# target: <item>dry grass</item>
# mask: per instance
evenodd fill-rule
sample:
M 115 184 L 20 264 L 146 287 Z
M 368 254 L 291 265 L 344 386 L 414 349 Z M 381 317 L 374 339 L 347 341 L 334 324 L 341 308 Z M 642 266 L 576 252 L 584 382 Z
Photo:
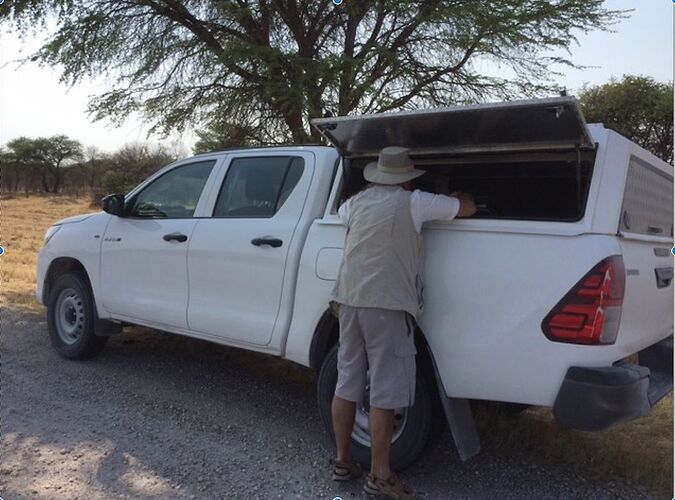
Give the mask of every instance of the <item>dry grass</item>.
M 531 409 L 515 417 L 496 414 L 490 410 L 477 413 L 481 434 L 487 438 L 498 452 L 519 449 L 546 461 L 571 464 L 604 476 L 616 476 L 645 485 L 664 498 L 672 498 L 673 470 L 673 400 L 671 394 L 655 407 L 649 416 L 602 432 L 585 433 L 560 429 L 554 423 L 549 410 L 541 408 Z M 1 200 L 0 233 L 6 252 L 1 258 L 2 292 L 0 303 L 30 308 L 37 307 L 34 297 L 36 257 L 46 230 L 56 220 L 68 216 L 92 211 L 88 200 L 64 198 L 32 197 Z
M 37 254 L 42 245 L 45 232 L 54 222 L 65 217 L 93 211 L 89 199 L 78 199 L 58 197 L 42 197 L 33 196 L 0 200 L 0 242 L 6 251 L 0 258 L 0 273 L 1 279 L 0 304 L 17 305 L 32 308 L 38 308 L 34 295 L 35 291 Z
M 673 397 L 671 393 L 654 407 L 648 416 L 599 432 L 585 432 L 563 429 L 556 425 L 549 409 L 537 407 L 529 409 L 518 415 L 504 415 L 492 409 L 483 409 L 476 414 L 481 435 L 486 437 L 498 452 L 519 449 L 549 463 L 575 464 L 580 468 L 605 477 L 619 477 L 645 486 L 660 498 L 673 498 Z

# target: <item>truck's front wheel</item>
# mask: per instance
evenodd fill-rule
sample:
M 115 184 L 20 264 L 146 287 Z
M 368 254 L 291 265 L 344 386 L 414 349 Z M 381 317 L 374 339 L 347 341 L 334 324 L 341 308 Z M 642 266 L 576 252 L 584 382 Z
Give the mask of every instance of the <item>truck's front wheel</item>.
M 396 470 L 401 470 L 412 464 L 423 450 L 432 432 L 433 416 L 431 390 L 432 385 L 427 376 L 418 366 L 415 400 L 414 406 L 395 410 L 395 425 L 390 455 L 391 467 Z M 317 386 L 319 408 L 321 417 L 329 434 L 333 436 L 331 405 L 337 380 L 337 346 L 334 346 L 326 356 L 320 369 Z M 370 439 L 368 429 L 368 404 L 363 402 L 357 404 L 357 409 L 354 428 L 352 435 L 352 453 L 355 459 L 366 466 L 370 465 Z
M 68 273 L 60 276 L 53 283 L 49 294 L 47 320 L 50 339 L 55 348 L 60 355 L 69 359 L 85 359 L 90 358 L 98 354 L 106 344 L 108 337 L 96 336 L 94 330 L 95 320 L 93 299 L 88 284 L 78 273 Z

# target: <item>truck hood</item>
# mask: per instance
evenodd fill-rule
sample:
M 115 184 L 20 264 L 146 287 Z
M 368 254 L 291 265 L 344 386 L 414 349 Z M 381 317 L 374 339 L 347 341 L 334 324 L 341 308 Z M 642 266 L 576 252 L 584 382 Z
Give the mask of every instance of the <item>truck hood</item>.
M 343 156 L 348 158 L 376 156 L 382 148 L 395 145 L 409 148 L 412 154 L 462 154 L 484 152 L 547 150 L 594 149 L 594 144 L 580 110 L 578 101 L 573 97 L 564 97 L 481 104 L 359 116 L 312 119 L 311 123 Z
M 53 225 L 61 225 L 81 222 L 90 218 L 102 212 L 95 212 L 93 213 L 73 216 L 66 218 L 60 220 Z

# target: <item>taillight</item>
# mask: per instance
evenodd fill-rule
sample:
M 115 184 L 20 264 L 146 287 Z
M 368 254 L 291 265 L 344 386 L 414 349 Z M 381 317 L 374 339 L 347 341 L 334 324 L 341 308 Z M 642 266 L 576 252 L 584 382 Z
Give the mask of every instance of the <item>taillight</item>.
M 542 322 L 542 328 L 547 338 L 554 341 L 582 344 L 611 344 L 615 342 L 618 332 L 625 289 L 625 271 L 622 256 L 616 255 L 602 260 L 573 287 L 551 311 Z

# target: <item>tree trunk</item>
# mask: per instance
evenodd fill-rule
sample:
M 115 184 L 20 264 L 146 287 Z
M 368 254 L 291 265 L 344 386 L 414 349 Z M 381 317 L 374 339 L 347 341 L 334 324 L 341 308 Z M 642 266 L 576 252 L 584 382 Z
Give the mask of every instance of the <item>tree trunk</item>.
M 47 178 L 47 169 L 45 166 L 42 171 L 41 176 L 41 180 L 43 188 L 44 193 L 50 193 L 50 189 L 49 184 Z
M 58 194 L 59 190 L 60 190 L 62 178 L 62 174 L 60 168 L 56 167 L 52 172 L 52 174 L 54 178 L 53 188 L 53 192 L 54 194 Z
M 91 176 L 89 182 L 89 186 L 92 193 L 95 190 L 96 180 L 97 169 L 94 163 L 95 162 L 92 162 L 91 167 Z
M 293 143 L 300 144 L 310 142 L 310 137 L 304 127 L 302 113 L 302 111 L 296 109 L 284 113 L 284 120 L 292 134 Z

